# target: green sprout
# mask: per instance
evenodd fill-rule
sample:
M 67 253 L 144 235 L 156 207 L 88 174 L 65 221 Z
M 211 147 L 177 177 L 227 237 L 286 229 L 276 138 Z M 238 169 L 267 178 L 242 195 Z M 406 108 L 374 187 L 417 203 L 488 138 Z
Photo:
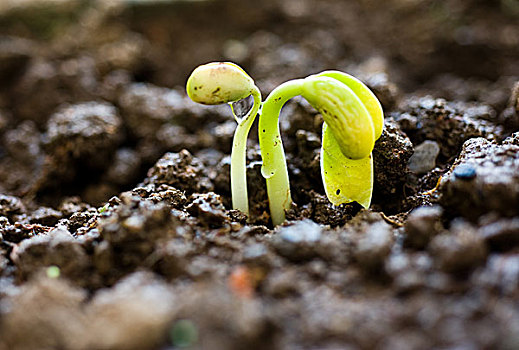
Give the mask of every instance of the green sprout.
M 47 277 L 50 278 L 54 279 L 59 278 L 59 277 L 61 273 L 60 268 L 57 266 L 53 265 L 48 267 L 47 266 L 46 273 Z
M 259 138 L 261 154 L 263 163 L 261 171 L 266 180 L 272 222 L 275 226 L 284 222 L 286 210 L 290 209 L 292 203 L 286 161 L 279 128 L 279 115 L 284 104 L 293 97 L 301 95 L 323 116 L 324 121 L 321 154 L 321 171 L 326 194 L 329 200 L 335 205 L 356 201 L 365 208 L 370 206 L 373 184 L 373 162 L 371 153 L 376 140 L 380 137 L 383 127 L 383 113 L 380 103 L 368 87 L 354 77 L 339 71 L 326 71 L 303 79 L 292 80 L 282 84 L 272 91 L 262 105 L 259 120 Z M 229 64 L 243 75 L 239 80 L 239 84 L 231 85 L 231 78 L 221 82 L 216 74 L 206 74 L 203 80 L 197 80 L 199 86 L 209 85 L 209 89 L 218 89 L 222 84 L 232 97 L 215 100 L 219 103 L 230 102 L 249 96 L 252 86 L 257 90 L 251 78 L 242 70 L 234 64 Z M 192 97 L 193 86 L 188 80 L 188 94 L 195 101 L 211 101 L 211 96 L 204 92 L 204 98 L 197 100 Z M 256 97 L 252 112 L 256 113 L 262 99 Z M 250 126 L 248 125 L 247 132 L 239 136 L 246 139 Z M 245 78 L 250 79 L 247 86 L 241 80 Z M 236 164 L 231 160 L 231 169 Z M 241 164 L 245 167 L 244 157 Z M 192 77 L 199 67 L 193 72 Z
M 186 89 L 189 97 L 195 102 L 208 105 L 213 105 L 229 103 L 232 112 L 238 124 L 234 134 L 231 156 L 231 191 L 233 208 L 239 210 L 248 215 L 249 211 L 246 172 L 246 149 L 247 137 L 261 104 L 261 93 L 250 76 L 240 67 L 229 62 L 211 63 L 197 67 L 191 74 L 187 82 Z M 251 95 L 254 99 L 254 103 L 250 111 L 243 118 L 237 117 L 231 104 Z
M 109 203 L 106 203 L 104 206 L 100 207 L 97 209 L 99 214 L 101 214 L 105 212 L 109 207 Z
M 320 112 L 324 119 L 321 155 L 321 171 L 327 197 L 335 205 L 356 201 L 364 207 L 369 207 L 371 200 L 373 181 L 373 166 L 371 154 L 375 141 L 381 135 L 383 126 L 383 114 L 381 106 L 373 93 L 359 80 L 347 74 L 337 71 L 326 71 L 319 74 L 286 82 L 273 90 L 264 102 L 259 122 L 259 137 L 261 153 L 263 161 L 262 173 L 267 182 L 267 189 L 272 220 L 275 225 L 282 223 L 285 219 L 285 211 L 290 208 L 291 200 L 286 162 L 279 129 L 279 115 L 282 107 L 291 98 L 301 94 L 314 108 Z

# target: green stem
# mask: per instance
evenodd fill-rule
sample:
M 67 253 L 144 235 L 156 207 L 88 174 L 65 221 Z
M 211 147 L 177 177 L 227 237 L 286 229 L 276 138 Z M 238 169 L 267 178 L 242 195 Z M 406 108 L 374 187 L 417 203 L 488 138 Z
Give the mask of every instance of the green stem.
M 261 102 L 261 94 L 258 88 L 254 87 L 252 94 L 254 101 L 253 106 L 247 115 L 239 121 L 233 137 L 233 143 L 231 155 L 231 191 L 233 208 L 241 211 L 249 217 L 248 193 L 247 188 L 246 165 L 246 147 L 248 134 L 258 112 Z
M 274 225 L 279 225 L 285 221 L 285 211 L 289 209 L 292 201 L 291 198 L 287 167 L 284 151 L 279 128 L 279 115 L 284 104 L 291 98 L 301 94 L 303 79 L 297 79 L 282 84 L 272 91 L 263 104 L 259 122 L 259 141 L 263 163 L 261 171 L 266 180 L 271 218 Z

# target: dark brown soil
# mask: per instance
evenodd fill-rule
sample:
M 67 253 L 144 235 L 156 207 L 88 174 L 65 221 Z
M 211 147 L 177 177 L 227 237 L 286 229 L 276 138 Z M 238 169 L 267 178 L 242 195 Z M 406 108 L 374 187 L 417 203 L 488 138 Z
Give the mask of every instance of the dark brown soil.
M 410 349 L 519 349 L 519 7 L 515 1 L 352 0 L 60 1 L 26 0 L 0 3 L 0 350 L 17 349 Z M 227 106 L 204 107 L 189 101 L 183 88 L 187 76 L 198 64 L 228 59 L 244 66 L 265 94 L 281 82 L 327 69 L 339 69 L 358 76 L 377 94 L 385 110 L 385 129 L 374 150 L 375 186 L 372 207 L 366 211 L 355 203 L 334 207 L 326 198 L 320 177 L 319 156 L 322 117 L 303 100 L 295 98 L 284 108 L 280 120 L 287 157 L 294 203 L 283 226 L 271 227 L 256 131 L 251 134 L 247 156 L 251 219 L 230 208 L 229 156 L 235 123 Z

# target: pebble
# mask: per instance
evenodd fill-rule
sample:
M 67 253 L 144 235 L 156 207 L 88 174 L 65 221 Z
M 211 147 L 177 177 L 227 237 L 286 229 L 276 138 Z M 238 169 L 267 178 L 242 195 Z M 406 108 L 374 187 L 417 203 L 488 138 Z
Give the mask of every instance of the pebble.
M 440 148 L 442 156 L 449 158 L 458 154 L 460 148 L 464 142 L 472 138 L 483 137 L 490 139 L 502 135 L 503 131 L 502 126 L 498 126 L 485 119 L 488 119 L 488 108 L 481 104 L 454 102 L 448 102 L 443 99 L 435 99 L 429 96 L 408 99 L 405 104 L 401 104 L 401 110 L 392 115 L 395 120 L 399 123 L 403 131 L 408 135 L 412 135 L 413 141 L 421 142 L 423 140 L 435 140 Z
M 456 178 L 464 180 L 468 180 L 473 179 L 476 175 L 476 170 L 472 165 L 466 164 L 461 164 L 455 168 L 453 172 Z
M 435 168 L 436 164 L 436 159 L 440 151 L 440 148 L 437 142 L 428 140 L 415 147 L 415 151 L 409 160 L 409 169 L 413 172 L 418 174 L 422 174 L 427 172 Z

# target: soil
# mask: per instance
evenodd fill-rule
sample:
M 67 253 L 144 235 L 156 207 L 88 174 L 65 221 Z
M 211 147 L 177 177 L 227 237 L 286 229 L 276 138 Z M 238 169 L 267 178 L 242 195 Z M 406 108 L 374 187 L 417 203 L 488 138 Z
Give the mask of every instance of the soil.
M 352 0 L 74 1 L 25 0 L 0 2 L 0 349 L 28 349 L 519 349 L 519 7 L 515 1 Z M 322 117 L 301 98 L 293 98 L 283 110 L 280 120 L 294 203 L 283 226 L 271 227 L 256 131 L 251 133 L 247 155 L 251 218 L 230 207 L 229 155 L 235 123 L 227 106 L 205 107 L 189 101 L 183 87 L 188 74 L 200 63 L 232 60 L 247 69 L 265 95 L 281 82 L 328 69 L 340 69 L 359 77 L 376 93 L 385 110 L 385 129 L 374 150 L 375 184 L 372 207 L 364 210 L 356 203 L 333 206 L 325 196 L 318 166 Z

